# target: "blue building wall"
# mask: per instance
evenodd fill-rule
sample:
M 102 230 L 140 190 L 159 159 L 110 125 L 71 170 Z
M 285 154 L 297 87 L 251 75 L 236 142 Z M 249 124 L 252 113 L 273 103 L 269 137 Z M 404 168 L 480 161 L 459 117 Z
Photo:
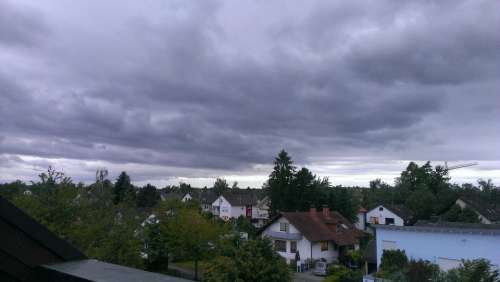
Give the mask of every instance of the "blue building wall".
M 500 235 L 489 235 L 454 233 L 433 232 L 425 231 L 409 231 L 381 229 L 377 228 L 376 232 L 377 250 L 377 268 L 379 267 L 382 254 L 382 241 L 391 241 L 396 242 L 397 249 L 404 250 L 409 258 L 429 260 L 434 263 L 438 263 L 438 258 L 461 259 L 471 259 L 484 258 L 488 259 L 497 266 L 500 266 Z

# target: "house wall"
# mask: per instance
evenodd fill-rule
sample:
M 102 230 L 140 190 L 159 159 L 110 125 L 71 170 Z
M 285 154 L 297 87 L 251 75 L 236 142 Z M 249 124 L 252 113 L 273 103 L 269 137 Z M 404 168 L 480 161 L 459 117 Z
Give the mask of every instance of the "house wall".
M 231 218 L 232 211 L 232 207 L 228 201 L 222 196 L 221 196 L 215 200 L 212 204 L 214 214 L 225 220 L 227 220 Z
M 301 260 L 304 260 L 311 257 L 311 243 L 303 235 L 301 240 L 287 240 L 287 252 L 277 252 L 289 262 L 295 259 L 296 254 L 290 252 L 291 247 L 291 241 L 297 241 L 297 249 L 299 253 Z M 280 232 L 280 223 L 289 223 L 289 229 L 288 233 L 295 234 L 300 234 L 300 231 L 293 226 L 286 218 L 280 217 L 277 221 L 270 225 L 267 229 L 276 232 Z M 276 239 L 270 238 L 274 241 Z M 283 240 L 282 238 L 278 240 Z
M 458 199 L 457 198 L 456 203 L 459 207 L 463 209 L 467 207 L 471 208 L 477 215 L 481 223 L 486 224 L 491 224 L 493 223 L 484 216 L 478 212 L 472 207 L 467 205 L 468 204 L 463 201 L 464 200 Z
M 315 260 L 317 259 L 324 258 L 329 262 L 335 261 L 338 257 L 338 252 L 334 250 L 334 246 L 333 242 L 329 242 L 329 247 L 328 251 L 321 251 L 319 242 L 311 242 L 304 236 L 299 240 L 292 240 L 276 239 L 279 240 L 283 240 L 287 242 L 287 252 L 278 252 L 281 256 L 285 258 L 289 262 L 295 259 L 295 253 L 291 253 L 290 250 L 291 241 L 297 241 L 297 249 L 299 253 L 301 260 L 305 260 L 311 258 Z M 286 218 L 282 217 L 275 222 L 266 228 L 267 229 L 263 232 L 263 236 L 270 236 L 265 231 L 283 232 L 280 229 L 280 223 L 289 223 L 289 229 L 288 233 L 293 234 L 300 234 L 300 231 L 293 226 Z M 275 238 L 269 237 L 274 242 Z
M 329 241 L 328 244 L 328 250 L 324 251 L 321 251 L 321 246 L 320 242 L 314 242 L 312 246 L 313 259 L 318 259 L 323 258 L 330 262 L 337 260 L 338 256 L 338 252 L 339 251 L 335 250 L 335 245 L 333 241 Z
M 225 220 L 229 220 L 231 218 L 237 218 L 241 216 L 246 216 L 246 206 L 232 206 L 222 195 L 212 203 L 210 211 L 215 215 L 217 215 L 221 218 Z M 261 209 L 256 206 L 252 206 L 252 219 L 259 219 L 255 224 L 261 227 L 268 218 L 269 218 L 269 214 L 267 209 Z
M 497 250 L 500 245 L 500 236 L 459 233 L 428 232 L 422 231 L 418 232 L 412 231 L 391 230 L 377 228 L 376 233 L 377 269 L 380 265 L 383 247 L 404 250 L 409 258 L 428 260 L 439 265 L 444 271 L 451 266 L 450 261 L 455 262 L 462 259 L 471 259 L 484 258 L 488 259 L 495 265 L 500 266 L 500 252 Z
M 364 230 L 366 226 L 366 213 L 363 212 L 359 212 L 357 215 L 357 222 L 354 224 L 356 228 L 361 229 L 359 230 Z
M 231 211 L 231 217 L 233 218 L 237 218 L 241 216 L 246 216 L 246 207 L 244 206 L 232 206 Z
M 378 224 L 385 224 L 385 219 L 388 218 L 394 218 L 394 225 L 400 226 L 404 226 L 404 221 L 403 219 L 384 207 L 384 206 L 377 206 L 377 207 L 371 210 L 367 213 L 366 218 L 367 222 L 371 224 L 375 223 L 371 221 L 372 217 L 374 217 L 378 218 Z M 378 210 L 382 207 L 383 209 L 382 211 Z
M 186 202 L 192 199 L 192 196 L 188 193 L 186 193 L 182 199 L 181 201 L 184 202 Z

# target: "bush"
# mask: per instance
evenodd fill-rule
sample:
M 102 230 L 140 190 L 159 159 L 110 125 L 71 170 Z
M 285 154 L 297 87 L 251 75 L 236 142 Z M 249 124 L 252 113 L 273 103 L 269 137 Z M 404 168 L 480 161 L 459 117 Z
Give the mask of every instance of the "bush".
M 391 274 L 402 271 L 407 267 L 408 263 L 408 259 L 404 251 L 400 250 L 384 250 L 381 260 L 379 276 L 383 278 L 390 278 Z
M 348 268 L 344 266 L 338 266 L 329 270 L 329 275 L 325 280 L 325 282 L 358 282 L 362 280 L 362 275 L 361 271 L 355 271 Z
M 475 260 L 464 260 L 459 268 L 453 269 L 448 272 L 446 276 L 447 279 L 444 281 L 457 282 L 500 282 L 499 272 L 497 268 L 491 264 L 489 260 L 483 259 L 477 259 Z
M 410 260 L 404 272 L 408 282 L 432 281 L 439 275 L 440 271 L 438 265 L 425 260 Z
M 286 263 L 273 249 L 271 241 L 267 239 L 257 239 L 241 242 L 240 246 L 235 248 L 233 256 L 220 256 L 215 259 L 208 265 L 204 278 L 207 282 L 242 281 L 283 282 L 290 281 L 290 272 Z

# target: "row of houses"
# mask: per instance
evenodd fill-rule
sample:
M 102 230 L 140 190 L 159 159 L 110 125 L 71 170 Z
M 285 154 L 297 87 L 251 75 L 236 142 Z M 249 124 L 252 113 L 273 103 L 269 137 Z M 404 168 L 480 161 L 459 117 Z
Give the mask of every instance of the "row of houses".
M 270 202 L 261 189 L 239 189 L 226 192 L 218 196 L 210 189 L 193 190 L 185 193 L 162 193 L 163 200 L 173 197 L 185 202 L 194 199 L 198 201 L 204 211 L 210 212 L 224 220 L 229 220 L 243 216 L 248 218 L 259 228 L 259 235 L 271 239 L 277 252 L 289 262 L 298 259 L 302 260 L 335 262 L 340 260 L 353 250 L 358 250 L 363 239 L 371 234 L 376 237 L 369 245 L 366 255 L 374 270 L 379 268 L 383 251 L 398 249 L 404 250 L 409 258 L 428 260 L 437 264 L 444 271 L 458 266 L 462 259 L 487 258 L 495 265 L 500 266 L 500 255 L 494 247 L 500 245 L 500 225 L 494 224 L 500 222 L 500 211 L 464 197 L 457 199 L 456 205 L 473 209 L 482 223 L 477 224 L 419 221 L 415 222 L 412 211 L 401 205 L 378 204 L 367 209 L 360 209 L 354 224 L 340 214 L 325 207 L 321 210 L 313 208 L 306 212 L 282 212 L 271 218 L 269 211 Z
M 482 223 L 455 223 L 440 221 L 414 221 L 413 212 L 404 206 L 379 204 L 367 209 L 360 209 L 357 217 L 357 222 L 353 224 L 337 212 L 331 211 L 326 207 L 321 211 L 311 208 L 309 212 L 284 212 L 271 219 L 259 232 L 263 236 L 270 238 L 279 254 L 289 262 L 296 259 L 316 261 L 321 259 L 331 263 L 341 260 L 351 251 L 358 249 L 362 240 L 368 237 L 368 232 L 376 238 L 368 244 L 365 255 L 368 260 L 367 270 L 375 271 L 379 269 L 384 250 L 403 249 L 410 259 L 420 259 L 427 260 L 436 264 L 444 271 L 458 267 L 464 259 L 486 258 L 494 265 L 500 268 L 500 255 L 496 247 L 500 245 L 500 224 L 498 224 L 497 211 L 494 207 L 490 207 L 485 203 L 480 204 L 465 197 L 460 197 L 455 204 L 463 208 L 467 207 L 473 209 Z

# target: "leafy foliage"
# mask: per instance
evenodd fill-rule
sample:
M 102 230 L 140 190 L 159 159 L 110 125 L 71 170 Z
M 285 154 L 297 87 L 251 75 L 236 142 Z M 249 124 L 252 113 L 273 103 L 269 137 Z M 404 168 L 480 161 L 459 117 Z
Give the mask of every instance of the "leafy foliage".
M 486 259 L 467 260 L 463 260 L 460 267 L 452 269 L 447 272 L 442 272 L 436 264 L 423 260 L 412 260 L 408 261 L 404 251 L 396 250 L 386 251 L 383 254 L 379 272 L 377 274 L 378 277 L 389 279 L 393 281 L 399 281 L 418 282 L 422 281 L 445 282 L 500 282 L 499 270 Z
M 161 204 L 155 212 L 158 216 L 160 231 L 166 239 L 175 256 L 179 259 L 188 259 L 193 261 L 195 266 L 195 280 L 197 279 L 198 273 L 198 264 L 200 260 L 209 257 L 209 254 L 214 252 L 214 248 L 224 230 L 199 213 L 197 207 L 193 207 L 176 200 L 172 200 Z
M 362 280 L 362 272 L 358 270 L 352 270 L 342 265 L 337 266 L 339 267 L 332 267 L 330 268 L 328 277 L 325 280 L 325 282 L 358 282 Z
M 132 185 L 130 179 L 130 177 L 125 173 L 127 172 L 121 172 L 121 173 L 115 183 L 113 190 L 113 203 L 118 204 L 125 201 L 133 201 L 135 198 L 135 189 Z
M 451 269 L 447 275 L 447 281 L 454 282 L 496 282 L 500 281 L 499 270 L 491 264 L 488 260 L 484 259 L 478 259 L 476 260 L 466 260 L 462 262 L 462 266 L 456 269 Z
M 463 209 L 459 206 L 455 204 L 444 215 L 444 219 L 447 221 L 452 222 L 462 222 L 475 223 L 479 223 L 480 221 L 478 216 L 473 210 L 468 207 L 466 207 Z
M 290 274 L 287 266 L 285 262 L 277 253 L 273 251 L 272 243 L 266 239 L 243 241 L 240 246 L 236 248 L 232 256 L 219 256 L 210 263 L 204 276 L 204 281 L 211 282 L 231 282 L 236 281 L 241 282 L 246 281 L 281 282 L 290 281 Z
M 274 214 L 280 211 L 305 211 L 312 207 L 321 207 L 326 206 L 333 210 L 339 211 L 343 215 L 353 221 L 356 217 L 358 208 L 358 204 L 352 190 L 343 186 L 331 187 L 328 178 L 319 178 L 306 168 L 302 168 L 297 171 L 291 158 L 286 151 L 282 150 L 278 155 L 274 162 L 274 168 L 268 180 L 264 186 L 271 201 L 271 212 Z
M 410 282 L 431 281 L 439 276 L 440 271 L 437 265 L 425 260 L 410 260 L 407 265 L 406 269 L 404 271 L 407 281 Z
M 392 274 L 402 270 L 407 267 L 408 263 L 408 259 L 404 251 L 400 250 L 384 250 L 382 256 L 380 266 L 380 270 L 379 274 L 383 277 L 388 278 Z
M 150 184 L 147 184 L 146 186 L 141 189 L 139 189 L 136 198 L 136 202 L 138 207 L 153 207 L 157 205 L 160 200 L 160 195 L 156 187 Z
M 218 195 L 220 195 L 226 191 L 229 190 L 229 186 L 227 182 L 224 178 L 217 178 L 213 186 L 214 192 Z

